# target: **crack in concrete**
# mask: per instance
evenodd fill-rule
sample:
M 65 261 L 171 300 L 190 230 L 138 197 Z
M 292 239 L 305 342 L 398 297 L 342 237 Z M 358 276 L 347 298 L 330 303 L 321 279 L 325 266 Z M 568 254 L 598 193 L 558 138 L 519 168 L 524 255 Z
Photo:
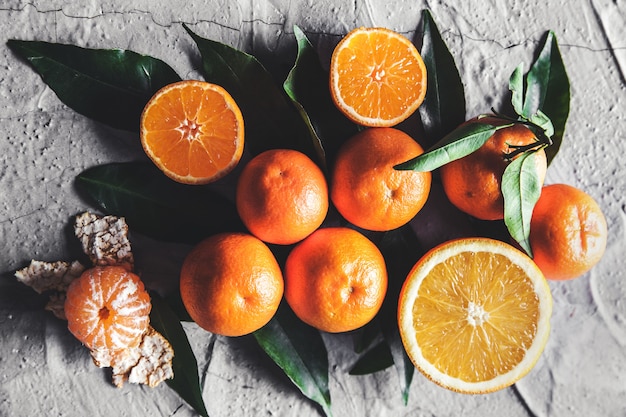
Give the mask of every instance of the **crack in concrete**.
M 80 15 L 67 13 L 63 8 L 47 9 L 40 9 L 36 4 L 29 2 L 20 7 L 0 7 L 0 12 L 19 12 L 24 11 L 30 6 L 38 13 L 59 13 L 70 19 L 82 19 L 91 20 L 110 15 L 120 15 L 135 14 L 148 16 L 153 23 L 159 27 L 168 28 L 181 24 L 186 24 L 190 26 L 196 26 L 200 24 L 212 24 L 225 29 L 240 32 L 242 28 L 230 25 L 211 19 L 199 19 L 194 21 L 178 20 L 173 20 L 168 23 L 159 22 L 150 11 L 138 9 L 131 9 L 124 11 L 104 11 L 90 15 Z M 587 45 L 564 43 L 560 43 L 560 47 L 576 48 L 599 53 L 607 52 L 611 53 L 617 65 L 622 81 L 626 80 L 626 76 L 615 55 L 615 51 L 626 50 L 626 46 L 614 46 L 611 41 L 601 20 L 595 5 L 591 1 L 591 7 L 598 22 L 599 27 L 605 41 L 608 46 L 604 48 L 594 48 Z M 457 33 L 452 30 L 444 30 L 440 34 L 446 34 L 475 42 L 483 42 L 495 44 L 502 49 L 509 49 L 522 46 L 528 43 L 539 43 L 535 38 L 528 38 L 520 42 L 512 43 L 507 45 L 496 39 L 482 38 L 473 37 L 466 34 Z M 285 18 L 283 14 L 283 20 L 279 22 L 271 22 L 258 17 L 241 20 L 242 25 L 253 25 L 258 23 L 268 26 L 274 26 L 285 27 Z M 339 33 L 315 31 L 305 31 L 308 35 L 342 37 L 346 33 Z M 398 32 L 410 38 L 419 33 L 418 30 Z M 369 3 L 366 2 L 366 9 L 369 19 L 374 25 Z M 358 2 L 355 0 L 354 4 L 355 16 L 358 12 Z M 287 35 L 294 35 L 292 30 L 282 30 Z

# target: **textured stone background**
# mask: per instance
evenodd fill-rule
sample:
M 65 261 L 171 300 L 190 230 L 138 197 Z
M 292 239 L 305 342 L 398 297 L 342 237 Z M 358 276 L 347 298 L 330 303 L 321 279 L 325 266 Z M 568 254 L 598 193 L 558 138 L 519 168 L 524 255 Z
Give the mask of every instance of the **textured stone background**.
M 194 412 L 165 385 L 155 389 L 129 385 L 119 390 L 110 385 L 108 372 L 94 367 L 86 350 L 68 333 L 63 323 L 44 312 L 28 290 L 15 283 L 12 271 L 26 265 L 31 258 L 50 261 L 72 258 L 77 249 L 68 229 L 72 216 L 90 207 L 76 195 L 72 179 L 85 168 L 106 162 L 143 158 L 140 149 L 123 135 L 88 120 L 65 107 L 35 73 L 8 50 L 6 40 L 12 38 L 70 43 L 92 48 L 125 48 L 166 60 L 183 78 L 198 78 L 195 47 L 180 25 L 185 22 L 197 33 L 255 54 L 282 82 L 295 57 L 294 23 L 305 31 L 326 61 L 340 37 L 356 26 L 384 26 L 414 37 L 422 8 L 430 8 L 458 64 L 466 88 L 468 118 L 498 106 L 505 98 L 509 75 L 520 62 L 531 63 L 534 49 L 547 29 L 555 31 L 572 85 L 571 112 L 562 149 L 548 172 L 547 183 L 566 182 L 585 190 L 599 201 L 609 222 L 609 245 L 603 261 L 588 274 L 572 282 L 551 283 L 554 299 L 553 331 L 545 352 L 533 371 L 513 387 L 490 395 L 468 396 L 447 392 L 416 373 L 407 407 L 401 404 L 397 375 L 392 369 L 371 376 L 355 377 L 346 374 L 354 360 L 349 335 L 325 337 L 330 353 L 333 411 L 336 416 L 626 416 L 626 264 L 622 253 L 626 243 L 626 181 L 624 157 L 626 153 L 626 2 L 622 0 L 396 1 L 348 0 L 196 0 L 177 7 L 170 1 L 95 0 L 80 2 L 54 0 L 0 0 L 0 125 L 0 394 L 0 416 L 31 416 L 35 415 L 192 416 Z M 198 359 L 208 409 L 211 416 L 320 415 L 248 338 L 216 338 L 192 325 L 186 327 Z M 153 264 L 154 272 L 176 267 L 187 247 L 160 247 L 161 252 L 173 254 Z M 139 259 L 150 260 L 152 242 L 137 237 L 135 249 Z M 176 285 L 157 281 L 156 285 Z

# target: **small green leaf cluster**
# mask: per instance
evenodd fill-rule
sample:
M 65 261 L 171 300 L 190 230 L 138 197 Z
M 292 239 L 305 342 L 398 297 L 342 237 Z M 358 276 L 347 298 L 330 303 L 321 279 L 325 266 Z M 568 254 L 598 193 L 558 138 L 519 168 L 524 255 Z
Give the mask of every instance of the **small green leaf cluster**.
M 460 125 L 442 138 L 422 155 L 398 165 L 394 168 L 402 170 L 432 171 L 448 163 L 473 153 L 489 140 L 497 130 L 521 124 L 527 127 L 535 134 L 536 142 L 523 146 L 509 145 L 510 151 L 502 156 L 510 162 L 502 175 L 501 189 L 504 199 L 504 221 L 509 234 L 532 257 L 529 240 L 532 212 L 541 192 L 542 183 L 534 161 L 536 151 L 545 150 L 549 164 L 555 156 L 561 144 L 568 114 L 570 97 L 569 82 L 554 33 L 548 32 L 539 54 L 528 73 L 523 76 L 523 63 L 516 67 L 509 80 L 509 89 L 511 93 L 511 104 L 515 115 L 511 116 L 499 113 L 492 109 L 492 114 L 481 115 L 472 121 Z M 480 120 L 487 116 L 503 120 L 503 124 L 493 125 Z
M 465 123 L 466 113 L 464 88 L 455 63 L 429 11 L 425 9 L 422 13 L 421 51 L 428 73 L 427 96 L 419 110 L 421 127 L 433 146 L 419 158 L 401 164 L 397 169 L 432 170 L 478 149 L 496 130 L 514 123 L 524 123 L 537 133 L 537 146 L 512 151 L 521 154 L 509 165 L 503 181 L 507 227 L 520 243 L 527 239 L 529 216 L 539 191 L 530 160 L 533 151 L 544 147 L 551 161 L 560 145 L 569 109 L 569 86 L 554 34 L 549 33 L 544 46 L 531 69 L 524 77 L 519 66 L 509 80 L 515 117 L 496 115 L 507 119 L 505 126 Z M 188 26 L 182 25 L 201 54 L 201 72 L 206 81 L 221 85 L 232 95 L 242 111 L 246 125 L 245 150 L 252 155 L 274 148 L 297 149 L 315 160 L 326 172 L 341 144 L 361 129 L 339 112 L 332 101 L 328 87 L 328 76 L 313 45 L 299 27 L 293 27 L 298 56 L 282 86 L 277 86 L 273 78 L 255 57 L 232 47 L 197 35 Z M 161 87 L 180 80 L 179 75 L 164 61 L 125 50 L 93 50 L 76 46 L 35 41 L 9 40 L 9 47 L 32 66 L 63 103 L 84 116 L 112 127 L 138 133 L 140 115 L 146 103 Z M 214 233 L 245 230 L 232 201 L 212 186 L 187 186 L 170 181 L 146 159 L 133 162 L 106 164 L 89 168 L 76 177 L 76 187 L 99 209 L 109 214 L 124 216 L 131 229 L 159 240 L 194 244 Z M 409 270 L 424 252 L 413 229 L 409 225 L 388 232 L 368 234 L 385 256 L 389 275 L 388 293 L 378 316 L 369 324 L 354 333 L 357 358 L 350 374 L 372 373 L 394 366 L 399 376 L 403 401 L 407 404 L 414 368 L 403 348 L 397 326 L 397 301 L 401 286 Z M 253 334 L 253 338 L 307 398 L 317 403 L 326 416 L 331 414 L 328 356 L 321 333 L 298 320 L 284 302 L 270 323 Z M 152 325 L 169 340 L 175 351 L 175 378 L 167 383 L 200 414 L 206 416 L 207 412 L 197 371 L 197 363 L 181 325 L 188 317 L 177 294 L 164 299 L 154 294 Z M 290 247 L 271 246 L 278 260 L 283 262 Z

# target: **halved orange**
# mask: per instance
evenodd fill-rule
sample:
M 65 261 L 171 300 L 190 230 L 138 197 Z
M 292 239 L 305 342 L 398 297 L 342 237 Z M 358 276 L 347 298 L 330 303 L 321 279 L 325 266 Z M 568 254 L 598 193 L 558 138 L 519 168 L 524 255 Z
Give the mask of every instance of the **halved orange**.
M 404 36 L 394 31 L 384 28 L 365 28 L 361 27 L 353 30 L 340 41 L 332 53 L 330 68 L 330 89 L 332 98 L 335 104 L 349 119 L 364 126 L 391 127 L 401 122 L 410 116 L 424 100 L 426 92 L 426 67 L 416 47 Z
M 417 368 L 427 377 L 441 386 L 462 393 L 486 393 L 510 386 L 529 372 L 540 357 L 549 336 L 552 299 L 546 279 L 532 260 L 519 250 L 504 242 L 485 238 L 465 238 L 444 243 L 431 250 L 417 262 L 408 275 L 400 295 L 398 311 L 399 330 L 407 353 Z
M 185 80 L 162 87 L 149 101 L 142 112 L 140 124 L 141 143 L 147 155 L 166 175 L 176 181 L 187 184 L 205 184 L 218 180 L 231 171 L 240 160 L 244 146 L 244 124 L 241 111 L 231 95 L 223 88 L 214 84 L 193 80 Z

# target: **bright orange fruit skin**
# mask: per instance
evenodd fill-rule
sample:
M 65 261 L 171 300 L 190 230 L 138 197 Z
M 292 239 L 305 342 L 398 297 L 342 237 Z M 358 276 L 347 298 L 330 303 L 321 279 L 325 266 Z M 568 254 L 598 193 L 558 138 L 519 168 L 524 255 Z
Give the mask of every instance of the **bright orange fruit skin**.
M 327 182 L 322 171 L 309 157 L 298 151 L 287 149 L 273 149 L 259 154 L 246 164 L 240 175 L 236 190 L 236 208 L 243 222 L 250 232 L 265 242 L 284 245 L 295 243 L 303 239 L 319 227 L 325 219 L 329 207 Z
M 508 145 L 526 145 L 536 141 L 535 136 L 528 128 L 522 125 L 516 125 L 498 130 L 481 148 L 467 156 L 444 165 L 440 169 L 442 185 L 447 196 L 451 203 L 462 211 L 482 220 L 500 220 L 504 218 L 504 200 L 501 190 L 502 175 L 509 163 L 503 156 L 511 151 Z M 544 181 L 547 168 L 547 160 L 544 150 L 538 150 L 534 155 L 541 185 Z M 503 121 L 491 118 L 485 118 L 481 121 L 495 125 L 501 125 Z
M 208 238 L 199 243 L 185 258 L 180 273 L 180 291 L 183 303 L 192 319 L 201 327 L 210 332 L 225 336 L 241 336 L 254 332 L 269 322 L 277 310 L 283 295 L 284 287 L 282 272 L 272 252 L 261 240 L 247 233 L 222 233 Z
M 151 306 L 150 298 L 140 278 L 135 274 L 120 266 L 98 266 L 87 270 L 68 287 L 64 309 L 70 331 L 73 335 L 90 349 L 104 349 L 113 351 L 137 347 L 149 325 Z
M 343 227 L 319 228 L 295 247 L 288 256 L 285 267 L 285 299 L 297 316 L 306 323 L 322 331 L 334 333 L 350 331 L 361 327 L 371 321 L 381 307 L 387 288 L 387 273 L 384 258 L 376 246 L 367 238 L 355 230 Z
M 394 169 L 395 165 L 413 158 L 423 153 L 422 147 L 407 134 L 394 128 L 369 128 L 355 135 L 342 145 L 335 160 L 331 181 L 331 200 L 342 216 L 351 223 L 361 228 L 374 231 L 388 231 L 399 227 L 409 222 L 424 206 L 429 196 L 432 178 L 431 172 L 403 171 Z
M 578 277 L 589 271 L 592 267 L 598 263 L 604 254 L 607 242 L 608 232 L 606 220 L 599 205 L 590 195 L 579 189 L 566 184 L 554 184 L 543 187 L 541 195 L 534 208 L 530 228 L 530 243 L 533 254 L 533 259 L 548 279 L 557 280 L 566 280 Z

